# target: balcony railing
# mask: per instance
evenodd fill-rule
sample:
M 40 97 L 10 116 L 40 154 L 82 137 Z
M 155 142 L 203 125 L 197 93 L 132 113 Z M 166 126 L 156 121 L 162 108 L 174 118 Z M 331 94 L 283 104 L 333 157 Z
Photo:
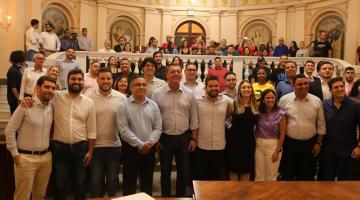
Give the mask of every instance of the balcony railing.
M 104 53 L 94 52 L 78 51 L 76 54 L 76 59 L 79 63 L 83 71 L 87 71 L 90 61 L 95 59 L 106 62 L 110 56 L 114 56 L 120 59 L 123 58 L 128 58 L 133 63 L 131 70 L 138 74 L 141 62 L 145 57 L 152 57 L 152 54 L 142 53 Z M 238 80 L 248 79 L 249 75 L 249 70 L 251 65 L 255 66 L 258 57 L 254 56 L 220 56 L 223 62 L 223 66 L 225 66 L 231 71 L 236 72 Z M 186 55 L 164 54 L 163 57 L 163 64 L 166 65 L 171 62 L 174 56 L 180 56 L 185 66 L 187 62 L 193 62 L 198 64 L 198 76 L 201 81 L 203 81 L 209 69 L 213 68 L 214 62 L 214 58 L 217 56 L 209 55 Z M 342 76 L 345 68 L 352 65 L 356 70 L 357 78 L 360 74 L 360 70 L 359 66 L 353 65 L 343 60 L 332 58 L 303 57 L 290 57 L 288 59 L 296 62 L 298 66 L 298 72 L 304 65 L 307 60 L 312 60 L 316 64 L 321 61 L 328 61 L 334 64 L 335 70 L 334 76 Z M 59 52 L 51 55 L 46 59 L 45 66 L 56 65 L 58 61 L 65 58 L 65 52 Z M 268 67 L 273 66 L 277 66 L 279 62 L 279 57 L 265 57 Z

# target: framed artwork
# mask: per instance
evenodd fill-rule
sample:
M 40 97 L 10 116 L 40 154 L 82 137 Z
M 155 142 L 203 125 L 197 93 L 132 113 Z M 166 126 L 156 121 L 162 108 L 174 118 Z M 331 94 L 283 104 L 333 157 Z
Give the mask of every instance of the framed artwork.
M 111 27 L 110 34 L 110 38 L 112 42 L 113 46 L 114 46 L 118 43 L 117 41 L 120 36 L 121 36 L 125 37 L 127 42 L 129 42 L 134 45 L 136 44 L 136 31 L 132 24 L 125 20 L 119 20 L 115 22 L 114 22 L 112 26 Z
M 53 32 L 57 34 L 59 38 L 60 37 L 63 36 L 64 32 L 65 29 L 69 28 L 69 24 L 67 19 L 63 12 L 59 9 L 52 7 L 48 8 L 47 8 L 43 14 L 42 21 L 43 25 L 42 30 L 45 31 L 45 24 L 50 22 L 55 28 L 54 28 Z
M 330 16 L 321 20 L 317 26 L 316 25 L 315 39 L 318 40 L 319 35 L 319 31 L 322 31 L 321 30 L 326 32 L 328 41 L 330 42 L 333 50 L 333 57 L 343 59 L 344 57 L 344 39 L 345 41 L 344 32 L 344 23 L 342 19 L 337 16 Z
M 272 33 L 270 29 L 266 23 L 262 21 L 258 20 L 260 21 L 255 21 L 246 26 L 245 29 L 243 36 L 244 37 L 252 38 L 253 39 L 256 46 L 259 46 L 260 44 L 264 44 L 266 45 L 268 41 L 272 41 Z

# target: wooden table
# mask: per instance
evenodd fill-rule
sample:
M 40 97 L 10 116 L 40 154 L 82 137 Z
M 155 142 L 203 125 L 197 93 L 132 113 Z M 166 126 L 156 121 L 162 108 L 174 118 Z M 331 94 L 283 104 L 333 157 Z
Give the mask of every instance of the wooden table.
M 196 200 L 271 200 L 347 200 L 360 200 L 360 182 L 351 181 L 347 182 L 294 182 L 252 182 L 242 181 L 238 182 L 234 181 L 193 181 Z

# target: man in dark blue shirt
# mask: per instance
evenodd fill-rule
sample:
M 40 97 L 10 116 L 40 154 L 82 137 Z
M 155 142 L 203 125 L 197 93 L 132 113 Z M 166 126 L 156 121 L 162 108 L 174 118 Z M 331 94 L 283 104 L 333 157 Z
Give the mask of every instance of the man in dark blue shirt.
M 320 168 L 320 175 L 319 179 L 329 181 L 334 180 L 337 176 L 337 180 L 354 180 L 355 164 L 355 159 L 360 158 L 360 143 L 357 139 L 356 129 L 360 124 L 360 104 L 356 101 L 350 98 L 345 95 L 345 84 L 341 77 L 337 77 L 330 80 L 328 84 L 333 96 L 332 98 L 328 99 L 323 102 L 326 121 L 326 134 L 323 140 L 323 145 L 321 153 Z
M 288 49 L 287 45 L 284 44 L 284 38 L 280 37 L 282 38 L 279 38 L 279 45 L 275 47 L 273 54 L 274 57 L 279 57 L 283 55 L 288 55 Z
M 12 64 L 7 73 L 7 98 L 10 109 L 11 114 L 15 111 L 18 105 L 19 95 L 21 85 L 22 75 L 22 67 L 25 63 L 25 55 L 23 51 L 13 51 L 10 56 L 10 61 Z

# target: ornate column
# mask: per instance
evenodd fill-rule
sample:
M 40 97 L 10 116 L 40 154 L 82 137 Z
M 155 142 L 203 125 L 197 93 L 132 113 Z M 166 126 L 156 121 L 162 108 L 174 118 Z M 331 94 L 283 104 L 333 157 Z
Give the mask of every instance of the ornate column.
M 284 5 L 284 7 L 281 7 L 277 8 L 277 34 L 276 32 L 277 39 L 275 44 L 272 45 L 276 46 L 279 38 L 282 37 L 286 39 L 287 34 L 286 36 L 287 20 L 287 9 Z M 284 41 L 286 42 L 288 41 Z
M 296 41 L 297 41 L 299 45 L 299 42 L 305 40 L 305 5 L 297 5 L 295 8 L 295 16 L 296 22 L 295 29 L 290 31 L 294 31 L 295 38 L 292 39 Z
M 171 28 L 171 20 L 172 10 L 168 9 L 163 9 L 162 12 L 162 31 L 161 38 L 159 38 L 159 45 L 165 42 L 166 42 L 166 36 L 169 35 L 174 35 Z
M 220 41 L 220 11 L 210 11 L 210 40 Z
M 358 33 L 360 32 L 360 23 L 358 19 L 360 18 L 360 12 L 359 14 L 360 6 L 360 2 L 357 0 L 349 0 L 348 5 L 347 19 L 347 23 L 345 25 L 345 39 L 344 56 L 344 60 L 345 60 L 351 63 L 355 63 L 356 54 L 356 50 L 357 48 L 360 44 L 360 37 Z
M 237 19 L 238 11 L 228 11 L 221 15 L 221 16 L 220 22 L 221 21 L 219 29 L 220 29 L 221 37 L 220 36 L 221 39 L 224 38 L 226 39 L 228 44 L 235 44 L 237 41 L 237 36 L 238 32 L 237 27 L 238 22 Z
M 99 49 L 103 48 L 104 44 L 104 42 L 108 37 L 107 32 L 108 34 L 107 21 L 107 1 L 103 0 L 98 0 L 97 15 L 97 39 L 95 49 Z

